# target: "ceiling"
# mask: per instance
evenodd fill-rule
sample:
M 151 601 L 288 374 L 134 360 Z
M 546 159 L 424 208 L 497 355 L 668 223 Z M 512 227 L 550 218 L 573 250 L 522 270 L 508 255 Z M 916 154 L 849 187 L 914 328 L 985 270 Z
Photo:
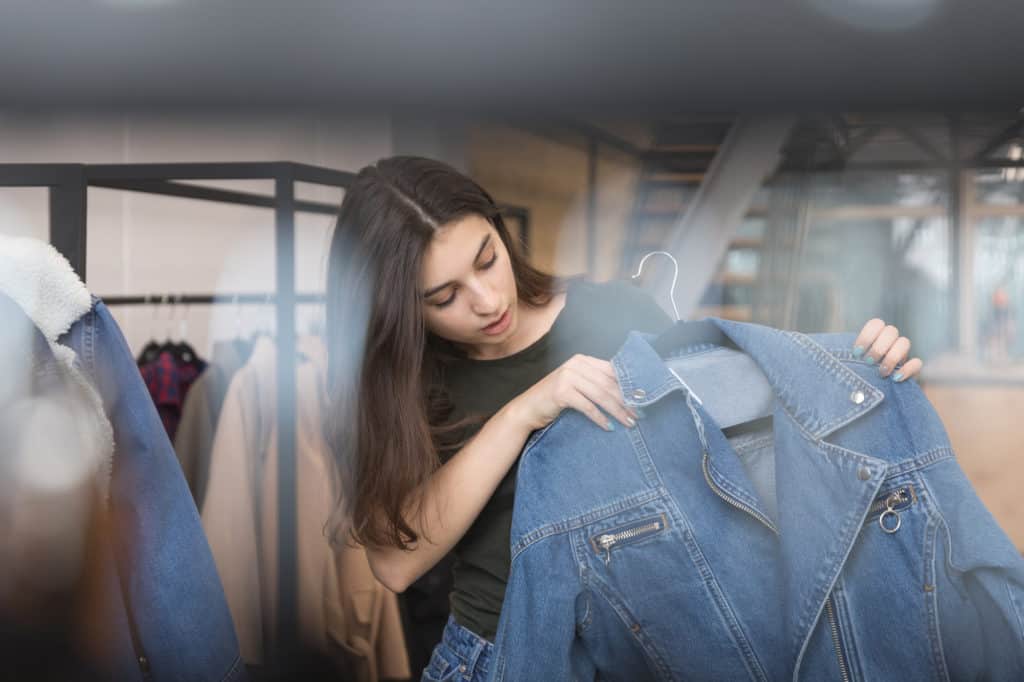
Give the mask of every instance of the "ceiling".
M 440 0 L 351 2 L 186 0 L 8 0 L 0 4 L 0 107 L 70 106 L 159 107 L 221 106 L 230 107 L 324 106 L 348 108 L 386 106 L 473 112 L 597 111 L 641 115 L 654 110 L 703 111 L 902 108 L 920 110 L 997 108 L 1015 110 L 1024 105 L 1023 3 L 1015 0 L 696 0 L 688 2 L 565 0 L 498 2 Z

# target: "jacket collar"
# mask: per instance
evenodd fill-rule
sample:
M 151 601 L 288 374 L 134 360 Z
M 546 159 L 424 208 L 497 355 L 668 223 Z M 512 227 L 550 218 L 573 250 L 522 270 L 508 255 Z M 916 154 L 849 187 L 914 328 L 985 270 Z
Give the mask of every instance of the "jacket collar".
M 0 293 L 19 308 L 48 346 L 49 353 L 44 353 L 37 342 L 31 356 L 27 345 L 24 354 L 33 358 L 33 372 L 54 361 L 75 392 L 75 397 L 85 408 L 83 443 L 80 461 L 97 465 L 101 493 L 104 499 L 108 498 L 114 451 L 113 430 L 100 396 L 92 382 L 81 369 L 75 351 L 61 342 L 63 335 L 78 321 L 94 309 L 94 299 L 67 260 L 52 245 L 35 239 L 0 235 Z M 0 319 L 0 323 L 12 324 L 12 319 Z
M 868 412 L 883 400 L 883 393 L 843 365 L 827 350 L 807 336 L 799 333 L 779 330 L 760 325 L 707 318 L 757 363 L 767 378 L 781 406 L 813 438 L 820 439 Z M 651 345 L 655 336 L 632 331 L 613 360 L 627 405 L 638 407 L 653 404 L 668 394 L 684 388 Z M 708 350 L 710 346 L 678 348 L 679 355 Z

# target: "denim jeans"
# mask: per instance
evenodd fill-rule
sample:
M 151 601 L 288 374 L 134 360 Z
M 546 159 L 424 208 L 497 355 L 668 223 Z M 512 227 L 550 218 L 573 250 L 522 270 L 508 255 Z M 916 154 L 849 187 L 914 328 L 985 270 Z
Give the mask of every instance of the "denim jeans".
M 422 673 L 421 682 L 445 682 L 458 680 L 465 682 L 482 682 L 487 679 L 493 650 L 492 643 L 455 622 L 454 618 L 449 616 L 441 641 L 435 648 L 427 668 Z

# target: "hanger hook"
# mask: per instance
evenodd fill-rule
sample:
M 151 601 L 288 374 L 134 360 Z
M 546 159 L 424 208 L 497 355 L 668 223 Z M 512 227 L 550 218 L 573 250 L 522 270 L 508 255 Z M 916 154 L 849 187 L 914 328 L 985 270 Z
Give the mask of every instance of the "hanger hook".
M 184 294 L 178 294 L 178 303 L 181 308 L 179 322 L 179 336 L 182 343 L 185 343 L 188 333 L 188 313 L 189 311 L 188 304 L 184 302 L 185 296 Z
M 676 322 L 681 320 L 675 299 L 675 290 L 678 278 L 679 270 L 678 261 L 673 255 L 666 251 L 654 251 L 648 253 L 641 259 L 636 273 L 632 275 L 631 279 L 638 279 L 641 275 L 646 262 L 652 255 L 663 255 L 670 259 L 674 268 L 670 291 L 670 299 L 675 317 Z

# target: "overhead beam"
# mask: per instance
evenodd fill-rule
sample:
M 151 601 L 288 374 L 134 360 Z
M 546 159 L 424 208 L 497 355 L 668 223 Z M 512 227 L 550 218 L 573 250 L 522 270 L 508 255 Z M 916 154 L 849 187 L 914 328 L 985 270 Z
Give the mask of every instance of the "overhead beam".
M 797 120 L 794 115 L 758 115 L 737 118 L 712 162 L 696 195 L 686 212 L 670 233 L 667 250 L 674 255 L 680 266 L 675 300 L 681 315 L 687 317 L 698 307 L 702 294 L 714 275 L 753 199 L 767 177 L 778 168 L 783 147 Z M 660 269 L 655 284 L 658 291 L 668 291 L 671 283 L 671 271 Z
M 1019 119 L 1002 130 L 995 136 L 976 154 L 975 159 L 978 161 L 989 161 L 988 157 L 1009 141 L 1021 135 L 1024 130 L 1024 119 Z

